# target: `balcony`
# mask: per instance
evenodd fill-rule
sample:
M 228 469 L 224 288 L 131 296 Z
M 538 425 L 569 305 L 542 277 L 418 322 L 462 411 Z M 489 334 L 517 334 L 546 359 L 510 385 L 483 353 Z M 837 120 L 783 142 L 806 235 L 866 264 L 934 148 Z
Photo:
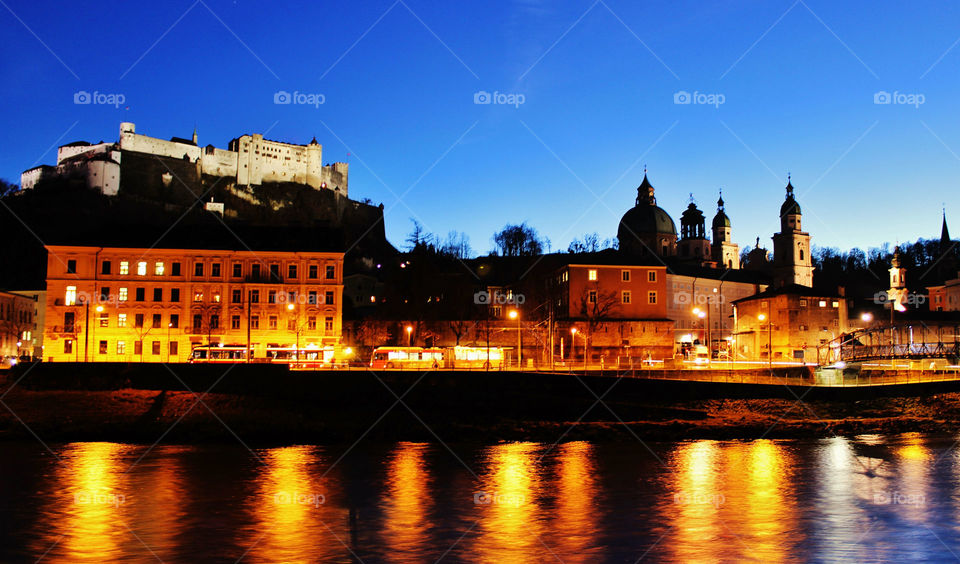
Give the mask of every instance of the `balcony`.
M 79 331 L 79 325 L 73 324 L 75 325 L 53 326 L 50 332 L 55 334 L 66 335 L 76 335 Z

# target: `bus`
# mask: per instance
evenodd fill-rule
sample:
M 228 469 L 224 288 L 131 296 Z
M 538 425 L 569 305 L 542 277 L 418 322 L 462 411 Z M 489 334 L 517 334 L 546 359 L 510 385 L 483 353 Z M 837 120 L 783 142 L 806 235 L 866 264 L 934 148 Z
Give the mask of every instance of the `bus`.
M 437 348 L 385 346 L 378 347 L 374 350 L 370 364 L 371 368 L 387 369 L 396 368 L 438 368 L 442 366 L 444 361 L 444 350 Z
M 457 346 L 446 349 L 446 361 L 445 366 L 451 368 L 476 368 L 502 370 L 504 367 L 504 361 L 505 357 L 503 349 L 499 347 L 478 347 Z
M 499 347 L 475 347 L 459 346 L 443 348 L 403 347 L 384 346 L 375 349 L 370 363 L 370 368 L 452 368 L 456 369 L 473 368 L 503 370 L 505 356 L 503 349 Z
M 189 362 L 194 363 L 235 363 L 246 362 L 247 347 L 240 345 L 204 345 L 193 348 Z
M 309 370 L 332 367 L 334 363 L 334 347 L 328 346 L 321 349 L 314 347 L 302 348 L 298 351 L 296 347 L 291 346 L 267 345 L 266 350 L 266 358 L 268 362 L 288 364 L 291 369 Z

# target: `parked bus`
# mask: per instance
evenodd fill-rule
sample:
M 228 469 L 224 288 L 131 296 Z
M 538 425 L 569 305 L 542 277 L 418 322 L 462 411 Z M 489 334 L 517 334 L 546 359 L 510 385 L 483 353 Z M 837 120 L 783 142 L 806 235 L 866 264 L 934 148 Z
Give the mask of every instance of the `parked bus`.
M 437 348 L 409 347 L 387 347 L 378 347 L 374 350 L 370 364 L 370 368 L 438 368 L 444 364 L 444 350 Z
M 295 347 L 284 347 L 276 345 L 267 345 L 266 350 L 266 357 L 269 362 L 288 364 L 291 369 L 298 369 L 309 370 L 332 367 L 334 359 L 334 348 L 330 346 L 323 348 L 302 348 L 298 351 Z
M 246 361 L 246 347 L 241 345 L 202 345 L 194 348 L 191 354 L 190 363 L 237 363 Z
M 397 347 L 386 346 L 375 348 L 370 364 L 370 368 L 428 368 L 479 368 L 500 370 L 504 368 L 504 360 L 505 356 L 502 347 L 474 347 L 458 346 L 445 348 Z
M 504 368 L 504 359 L 505 357 L 503 349 L 499 347 L 478 347 L 456 346 L 445 350 L 446 354 L 445 359 L 445 366 L 451 368 L 477 368 L 501 370 Z

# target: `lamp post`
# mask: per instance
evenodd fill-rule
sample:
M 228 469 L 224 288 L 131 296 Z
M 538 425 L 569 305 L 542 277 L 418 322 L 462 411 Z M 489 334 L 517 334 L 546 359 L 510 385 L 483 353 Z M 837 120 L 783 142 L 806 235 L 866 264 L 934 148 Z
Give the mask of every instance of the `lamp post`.
M 581 334 L 580 336 L 584 339 L 584 368 L 585 374 L 587 369 L 587 341 L 586 336 Z M 576 327 L 571 327 L 571 333 L 574 338 L 578 335 L 578 331 Z M 576 345 L 572 342 L 571 350 Z M 576 341 L 573 338 L 572 341 Z
M 771 372 L 772 370 L 772 319 L 767 322 L 768 332 L 768 367 Z M 766 315 L 762 313 L 758 315 L 758 318 L 761 322 L 767 319 Z
M 522 368 L 522 339 L 521 324 L 519 311 L 516 309 L 510 311 L 508 315 L 510 319 L 517 319 L 517 347 L 518 369 Z
M 708 335 L 709 328 L 708 325 L 709 322 L 708 317 L 708 312 L 697 307 L 691 311 L 701 320 L 703 336 L 704 339 L 707 343 L 708 351 L 710 347 L 709 333 Z
M 171 331 L 173 324 L 172 322 L 168 322 L 167 345 L 167 363 L 171 362 L 170 361 L 170 352 L 171 348 L 170 343 L 171 343 L 170 338 Z
M 300 345 L 299 338 L 300 334 L 299 319 L 299 315 L 294 315 L 292 319 L 293 319 L 294 323 L 294 329 L 296 333 L 295 339 L 295 343 L 296 349 L 294 355 L 294 359 L 298 365 L 299 363 L 299 356 L 300 350 L 299 343 Z M 295 308 L 294 303 L 288 303 L 286 307 L 287 307 L 288 312 L 293 312 Z
M 95 308 L 95 312 L 98 314 L 104 311 L 103 305 L 97 305 Z M 96 350 L 93 356 L 93 361 L 96 362 L 97 356 Z M 99 314 L 97 319 L 94 325 L 94 329 L 95 331 L 96 324 L 99 323 Z M 87 317 L 89 317 L 89 304 L 87 307 Z M 85 352 L 85 362 L 86 360 L 86 350 Z M 89 329 L 89 320 L 87 323 Z M 89 339 L 87 342 L 88 343 Z M 95 344 L 96 346 L 96 341 Z
M 408 346 L 412 346 L 412 334 L 413 328 L 411 325 L 407 325 L 405 329 L 408 336 Z

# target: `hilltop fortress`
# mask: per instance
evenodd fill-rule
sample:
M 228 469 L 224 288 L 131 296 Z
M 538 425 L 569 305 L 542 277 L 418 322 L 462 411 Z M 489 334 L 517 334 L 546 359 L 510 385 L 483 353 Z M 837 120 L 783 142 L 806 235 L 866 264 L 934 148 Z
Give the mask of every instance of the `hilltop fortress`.
M 267 182 L 304 184 L 318 190 L 330 190 L 344 197 L 348 195 L 348 163 L 338 162 L 322 165 L 322 146 L 314 139 L 306 146 L 264 139 L 262 134 L 243 135 L 230 141 L 226 150 L 209 145 L 202 147 L 198 146 L 196 129 L 191 139 L 173 137 L 169 141 L 136 133 L 135 123 L 125 122 L 120 124 L 119 140 L 115 143 L 91 143 L 80 141 L 59 147 L 56 166 L 43 165 L 24 171 L 21 176 L 21 189 L 31 189 L 43 180 L 59 177 L 83 177 L 87 186 L 108 195 L 116 195 L 119 190 L 121 177 L 121 160 L 124 152 L 175 159 L 195 164 L 198 177 L 202 175 L 231 178 L 238 186 L 257 186 Z M 172 174 L 165 173 L 162 180 L 166 185 L 172 181 Z

